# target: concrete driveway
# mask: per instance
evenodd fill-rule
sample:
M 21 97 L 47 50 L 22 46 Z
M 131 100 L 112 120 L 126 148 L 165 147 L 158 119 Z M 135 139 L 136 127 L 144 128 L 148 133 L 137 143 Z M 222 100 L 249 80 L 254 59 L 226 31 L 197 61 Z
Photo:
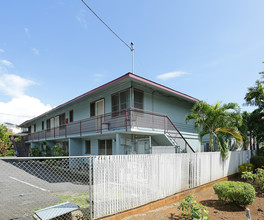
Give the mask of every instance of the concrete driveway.
M 57 204 L 61 199 L 57 196 L 72 193 L 89 193 L 89 186 L 87 183 L 83 183 L 73 176 L 71 178 L 67 177 L 67 173 L 65 173 L 60 170 L 54 170 L 49 167 L 48 168 L 40 163 L 30 163 L 29 161 L 21 162 L 16 161 L 12 162 L 0 159 L 0 220 L 21 219 L 31 219 L 32 215 L 36 210 Z

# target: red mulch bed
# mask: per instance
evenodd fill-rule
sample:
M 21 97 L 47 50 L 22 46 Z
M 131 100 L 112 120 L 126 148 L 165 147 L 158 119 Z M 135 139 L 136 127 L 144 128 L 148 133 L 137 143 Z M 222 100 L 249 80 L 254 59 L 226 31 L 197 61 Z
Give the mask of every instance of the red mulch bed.
M 223 220 L 229 219 L 240 220 L 246 219 L 246 214 L 245 209 L 238 206 L 234 204 L 229 204 L 219 201 L 211 186 L 208 190 L 194 194 L 195 200 L 199 203 L 207 207 L 209 211 L 209 216 L 211 220 Z M 136 220 L 140 219 L 149 220 L 170 220 L 185 219 L 180 216 L 180 212 L 177 207 L 179 206 L 179 202 L 171 205 L 167 206 L 140 214 L 132 216 L 125 218 L 125 220 Z M 246 208 L 250 208 L 251 220 L 264 220 L 264 194 L 260 194 L 262 195 L 257 195 L 252 205 L 250 205 Z M 239 178 L 233 179 L 231 180 L 235 181 L 243 181 Z

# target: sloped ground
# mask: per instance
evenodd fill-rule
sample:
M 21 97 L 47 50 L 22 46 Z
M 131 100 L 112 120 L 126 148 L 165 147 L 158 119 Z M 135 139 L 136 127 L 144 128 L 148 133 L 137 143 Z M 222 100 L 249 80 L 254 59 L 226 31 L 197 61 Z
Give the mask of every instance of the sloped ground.
M 42 165 L 44 164 L 40 162 L 33 162 L 29 160 L 19 162 L 18 160 L 9 162 L 0 159 L 0 220 L 19 219 L 31 219 L 31 217 L 36 210 L 55 205 L 59 203 L 68 201 L 76 203 L 81 206 L 84 205 L 88 208 L 88 204 L 87 200 L 89 199 L 89 186 L 85 177 L 80 176 L 78 173 L 69 177 L 68 173 L 63 170 L 59 170 L 55 167 Z
M 225 204 L 219 201 L 217 197 L 214 193 L 212 186 L 210 189 L 203 192 L 200 192 L 194 195 L 197 202 L 208 207 L 209 212 L 209 216 L 211 220 L 228 220 L 226 219 L 235 220 L 246 219 L 246 213 L 244 209 L 237 206 L 233 204 Z M 179 206 L 179 202 L 175 203 L 174 204 L 157 209 L 140 214 L 128 217 L 123 220 L 172 220 L 185 219 L 179 216 L 180 212 L 177 207 Z M 264 220 L 264 195 L 258 195 L 255 199 L 254 203 L 248 207 L 250 210 L 252 220 Z

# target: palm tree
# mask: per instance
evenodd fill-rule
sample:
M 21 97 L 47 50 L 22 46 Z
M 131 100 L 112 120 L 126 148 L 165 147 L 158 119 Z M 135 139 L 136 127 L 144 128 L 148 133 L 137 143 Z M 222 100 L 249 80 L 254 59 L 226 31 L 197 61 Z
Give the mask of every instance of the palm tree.
M 214 138 L 219 147 L 223 160 L 227 157 L 228 148 L 227 141 L 230 136 L 234 137 L 237 141 L 238 144 L 241 144 L 243 141 L 242 137 L 238 131 L 237 127 L 241 124 L 242 120 L 239 107 L 237 104 L 233 103 L 224 104 L 222 107 L 219 102 L 212 106 L 203 101 L 197 101 L 193 107 L 190 113 L 186 115 L 186 123 L 193 119 L 194 128 L 197 128 L 199 132 L 199 136 L 202 143 L 202 139 L 205 135 L 209 134 L 210 138 L 209 143 L 210 150 L 212 151 L 213 143 Z
M 247 105 L 253 106 L 257 106 L 258 108 L 263 110 L 264 108 L 264 91 L 263 82 L 259 80 L 258 79 L 255 83 L 255 86 L 248 88 L 248 91 L 245 96 L 245 100 Z
M 261 142 L 264 142 L 264 129 L 263 131 L 264 123 L 264 81 L 258 80 L 255 82 L 255 86 L 248 88 L 248 92 L 246 93 L 245 98 L 246 104 L 251 106 L 255 106 L 257 107 L 250 115 L 248 123 L 248 127 L 251 135 L 256 139 L 257 143 L 257 150 L 259 150 L 259 146 Z M 259 74 L 261 74 L 264 79 L 264 72 L 263 72 Z

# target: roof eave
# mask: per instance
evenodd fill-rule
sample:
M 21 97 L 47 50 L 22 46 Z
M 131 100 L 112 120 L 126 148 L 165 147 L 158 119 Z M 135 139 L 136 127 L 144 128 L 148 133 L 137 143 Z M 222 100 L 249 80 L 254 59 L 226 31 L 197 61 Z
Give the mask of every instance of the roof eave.
M 185 99 L 192 102 L 196 102 L 199 101 L 199 100 L 186 94 L 182 93 L 167 87 L 155 82 L 139 76 L 131 73 L 130 72 L 126 74 L 101 86 L 98 87 L 71 100 L 52 109 L 46 112 L 31 119 L 26 121 L 19 125 L 19 127 L 23 127 L 33 121 L 39 118 L 52 112 L 68 105 L 84 97 L 100 90 L 106 87 L 125 79 L 126 78 L 130 77 L 131 78 L 148 84 L 166 91 L 167 92 L 172 93 Z

